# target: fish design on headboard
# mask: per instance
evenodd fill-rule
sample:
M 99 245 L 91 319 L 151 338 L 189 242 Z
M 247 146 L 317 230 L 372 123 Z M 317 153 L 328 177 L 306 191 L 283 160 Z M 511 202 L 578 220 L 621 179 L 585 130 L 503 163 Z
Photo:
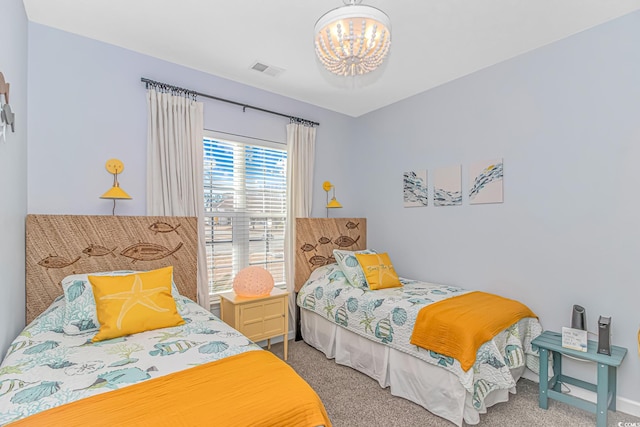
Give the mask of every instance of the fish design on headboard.
M 333 263 L 337 262 L 336 261 L 333 255 L 327 257 L 319 255 L 314 255 L 308 260 L 311 265 L 314 266 L 313 268 Z
M 334 242 L 335 244 L 342 248 L 352 246 L 357 243 L 360 238 L 359 234 L 355 240 L 349 236 L 344 235 L 340 235 Z
M 304 252 L 308 252 L 312 251 L 312 250 L 317 252 L 317 249 L 316 249 L 318 245 L 314 245 L 307 243 L 303 244 L 300 249 Z
M 180 250 L 183 245 L 181 241 L 173 250 L 169 249 L 164 246 L 152 243 L 139 243 L 125 248 L 120 254 L 126 257 L 132 259 L 134 263 L 137 261 L 150 261 L 165 258 Z
M 165 222 L 155 222 L 148 227 L 155 234 L 160 233 L 165 233 L 174 232 L 179 235 L 177 229 L 181 224 L 178 223 L 175 227 L 170 224 Z
M 110 249 L 104 246 L 93 244 L 88 244 L 90 245 L 81 252 L 85 254 L 90 257 L 93 256 L 103 256 L 111 254 L 114 258 L 116 256 L 113 252 L 118 248 L 116 247 Z
M 63 257 L 54 255 L 49 255 L 49 256 L 39 261 L 37 264 L 48 269 L 53 268 L 55 269 L 64 268 L 71 265 L 80 260 L 79 256 L 73 260 L 69 260 Z
M 366 249 L 366 218 L 296 218 L 296 246 L 295 287 L 296 293 L 304 283 L 305 283 L 312 271 L 319 267 L 337 262 L 332 252 L 335 249 L 347 250 L 352 251 Z

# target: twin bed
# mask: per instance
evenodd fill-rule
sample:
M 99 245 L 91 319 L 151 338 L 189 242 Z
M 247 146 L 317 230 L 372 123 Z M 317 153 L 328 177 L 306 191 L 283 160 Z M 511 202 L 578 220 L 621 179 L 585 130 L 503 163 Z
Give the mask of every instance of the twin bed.
M 194 302 L 196 294 L 196 219 L 175 217 L 134 217 L 29 215 L 27 219 L 27 327 L 11 344 L 0 367 L 0 425 L 187 425 L 254 425 L 331 426 L 321 401 L 311 387 L 284 362 L 256 345 Z M 143 292 L 160 293 L 160 282 L 148 284 L 145 270 L 162 271 L 172 266 L 173 278 L 162 290 L 174 304 L 181 321 L 172 326 L 141 331 L 95 342 L 93 338 L 100 327 L 95 321 L 102 308 L 89 293 L 97 279 L 87 273 L 103 272 L 100 277 L 117 284 L 119 279 L 143 282 Z M 140 305 L 152 308 L 139 323 L 145 323 L 156 315 L 156 303 L 143 298 Z
M 315 219 L 299 218 L 296 225 L 297 233 L 296 283 L 297 303 L 300 308 L 300 326 L 303 340 L 337 362 L 362 372 L 377 380 L 381 387 L 390 387 L 391 394 L 408 399 L 459 426 L 463 423 L 478 424 L 482 413 L 495 403 L 507 401 L 509 392 L 515 392 L 516 382 L 527 367 L 537 371 L 537 353 L 531 348 L 531 341 L 541 333 L 541 326 L 534 314 L 526 309 L 524 316 L 502 328 L 500 332 L 480 347 L 464 365 L 458 360 L 411 343 L 418 315 L 423 307 L 436 307 L 440 301 L 461 301 L 477 297 L 472 304 L 479 304 L 486 295 L 453 286 L 441 285 L 399 278 L 402 286 L 375 290 L 352 283 L 357 265 L 355 253 L 367 252 L 366 237 L 366 218 Z M 460 327 L 468 330 L 483 317 L 477 314 Z M 489 307 L 503 302 L 491 299 Z M 474 334 L 486 332 L 481 327 Z

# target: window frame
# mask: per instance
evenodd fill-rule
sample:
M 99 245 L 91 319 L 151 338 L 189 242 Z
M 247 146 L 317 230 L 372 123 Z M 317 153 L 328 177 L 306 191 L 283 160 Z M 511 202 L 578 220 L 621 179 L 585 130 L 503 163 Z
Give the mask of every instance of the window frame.
M 286 143 L 282 143 L 243 136 L 205 130 L 203 137 L 203 182 L 207 264 L 207 279 L 210 297 L 212 302 L 220 300 L 217 294 L 231 290 L 232 282 L 217 289 L 213 283 L 215 276 L 211 278 L 212 269 L 210 265 L 210 247 L 213 247 L 215 239 L 210 221 L 215 217 L 227 217 L 232 218 L 231 225 L 232 234 L 231 239 L 231 276 L 234 277 L 243 268 L 250 265 L 251 246 L 252 244 L 250 227 L 254 218 L 281 218 L 282 237 L 281 241 L 282 253 L 282 273 L 281 280 L 276 279 L 275 286 L 286 290 L 284 259 L 285 260 L 285 233 L 287 218 L 287 168 L 288 152 Z M 246 183 L 246 164 L 239 166 L 245 173 L 241 180 L 244 184 L 244 191 L 240 196 L 246 199 L 242 201 L 245 211 L 228 211 L 221 213 L 212 212 L 207 210 L 208 193 L 207 186 L 207 158 L 205 146 L 207 140 L 214 140 L 222 143 L 242 146 L 244 151 L 247 145 L 269 150 L 277 150 L 282 152 L 285 160 L 282 170 L 284 178 L 283 184 L 285 189 L 283 197 L 284 208 L 281 213 L 253 212 L 246 204 L 247 188 Z M 249 227 L 244 232 L 234 227 Z M 241 158 L 246 160 L 246 154 L 242 153 Z M 240 221 L 233 221 L 234 217 Z M 264 256 L 268 258 L 267 251 Z M 235 164 L 233 168 L 235 174 Z

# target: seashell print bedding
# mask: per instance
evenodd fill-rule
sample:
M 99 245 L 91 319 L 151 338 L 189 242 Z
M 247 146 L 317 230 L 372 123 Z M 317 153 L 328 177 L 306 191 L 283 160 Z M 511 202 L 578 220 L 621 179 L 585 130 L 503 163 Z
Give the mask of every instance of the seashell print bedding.
M 181 326 L 154 330 L 92 344 L 91 339 L 95 332 L 81 335 L 65 335 L 62 330 L 65 307 L 64 296 L 59 296 L 49 308 L 26 327 L 10 346 L 0 368 L 0 426 L 44 410 L 86 397 L 101 393 L 205 363 L 248 351 L 261 350 L 258 346 L 192 301 L 182 296 L 175 297 L 179 313 L 187 323 Z
M 538 353 L 532 349 L 531 341 L 543 331 L 538 319 L 526 318 L 511 326 L 480 347 L 474 367 L 465 372 L 457 360 L 413 345 L 409 342 L 418 312 L 423 306 L 471 291 L 457 287 L 400 278 L 403 287 L 375 290 L 351 286 L 337 264 L 331 264 L 314 270 L 309 279 L 300 290 L 297 297 L 297 303 L 301 308 L 315 312 L 338 325 L 367 338 L 411 355 L 428 363 L 440 366 L 455 374 L 467 391 L 472 394 L 474 408 L 479 409 L 484 406 L 484 398 L 494 389 L 510 389 L 516 385 L 510 370 L 525 365 L 537 373 L 538 367 Z

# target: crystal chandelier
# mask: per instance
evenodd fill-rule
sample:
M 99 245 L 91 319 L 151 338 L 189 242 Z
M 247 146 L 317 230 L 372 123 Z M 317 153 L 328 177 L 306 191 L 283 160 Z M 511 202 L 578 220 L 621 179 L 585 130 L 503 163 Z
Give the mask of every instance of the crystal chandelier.
M 315 23 L 315 51 L 320 61 L 328 71 L 341 76 L 353 76 L 366 74 L 378 68 L 383 62 L 389 50 L 391 41 L 391 30 L 389 17 L 379 9 L 369 6 L 359 4 L 363 0 L 343 0 L 345 5 L 327 12 Z

